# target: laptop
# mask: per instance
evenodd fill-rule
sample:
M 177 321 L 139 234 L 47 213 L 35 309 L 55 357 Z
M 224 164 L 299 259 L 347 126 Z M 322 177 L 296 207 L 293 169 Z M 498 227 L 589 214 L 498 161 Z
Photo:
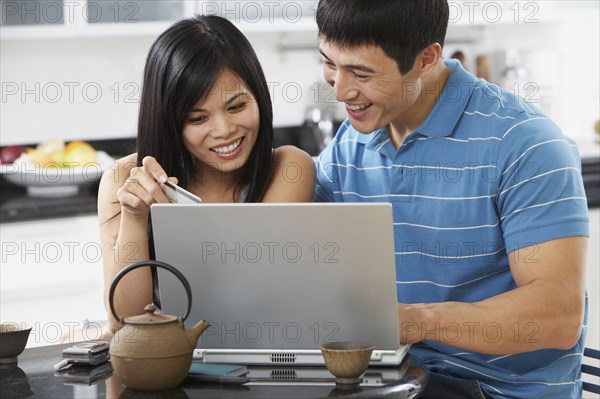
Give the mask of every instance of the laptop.
M 171 264 L 182 272 L 192 287 L 192 305 L 187 325 L 204 319 L 212 324 L 199 339 L 194 355 L 195 360 L 210 363 L 231 363 L 253 365 L 325 365 L 319 347 L 325 341 L 367 341 L 375 345 L 370 365 L 392 366 L 401 363 L 409 347 L 399 344 L 399 337 L 392 215 L 392 206 L 386 203 L 202 204 L 156 204 L 151 206 L 151 219 L 156 259 Z M 187 308 L 187 297 L 180 281 L 168 271 L 158 269 L 158 283 L 162 309 L 164 314 L 183 315 Z

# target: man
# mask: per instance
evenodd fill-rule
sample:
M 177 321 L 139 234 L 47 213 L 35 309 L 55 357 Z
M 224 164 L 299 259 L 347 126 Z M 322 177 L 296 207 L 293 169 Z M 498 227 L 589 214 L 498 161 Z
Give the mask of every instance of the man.
M 324 79 L 334 87 L 337 100 L 345 103 L 348 117 L 319 159 L 317 201 L 354 201 L 391 202 L 393 209 L 401 342 L 411 344 L 411 353 L 432 372 L 425 397 L 560 398 L 581 397 L 580 365 L 585 339 L 584 319 L 587 312 L 584 280 L 588 230 L 588 215 L 577 150 L 574 144 L 534 106 L 465 71 L 458 61 L 440 59 L 449 16 L 447 0 L 392 1 L 320 0 L 317 13 Z

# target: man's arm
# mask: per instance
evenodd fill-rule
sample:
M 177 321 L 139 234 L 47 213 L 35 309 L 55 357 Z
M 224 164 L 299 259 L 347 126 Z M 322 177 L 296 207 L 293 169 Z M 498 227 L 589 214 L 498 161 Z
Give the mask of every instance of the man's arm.
M 490 354 L 511 354 L 549 348 L 566 349 L 573 347 L 580 337 L 584 313 L 585 289 L 585 269 L 588 237 L 568 237 L 545 242 L 517 250 L 509 254 L 509 263 L 513 277 L 518 287 L 510 291 L 479 302 L 471 303 L 452 302 L 408 305 L 398 304 L 402 343 L 415 343 L 422 340 L 437 341 L 467 350 Z

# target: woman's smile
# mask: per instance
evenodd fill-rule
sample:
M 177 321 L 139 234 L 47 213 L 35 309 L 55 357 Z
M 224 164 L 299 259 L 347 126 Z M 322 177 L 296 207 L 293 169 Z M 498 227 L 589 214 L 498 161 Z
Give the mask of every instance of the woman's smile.
M 236 140 L 232 143 L 221 145 L 217 147 L 214 147 L 209 150 L 215 152 L 218 157 L 221 158 L 229 159 L 234 157 L 241 152 L 242 147 L 243 140 L 244 142 L 245 137 L 241 137 Z

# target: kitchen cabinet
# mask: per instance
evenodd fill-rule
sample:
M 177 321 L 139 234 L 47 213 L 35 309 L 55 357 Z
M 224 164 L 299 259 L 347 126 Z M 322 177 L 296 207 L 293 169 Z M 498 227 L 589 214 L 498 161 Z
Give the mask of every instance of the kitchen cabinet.
M 600 208 L 596 207 L 589 210 L 590 224 L 590 236 L 588 246 L 588 254 L 586 274 L 586 280 L 588 300 L 588 328 L 586 342 L 586 346 L 591 348 L 600 349 L 600 248 L 597 243 L 600 242 Z
M 1 28 L 2 40 L 25 39 L 97 37 L 129 35 L 156 35 L 164 30 L 174 21 L 192 14 L 195 10 L 195 1 L 181 0 L 164 0 L 154 1 L 132 0 L 33 0 L 2 1 L 2 24 Z
M 0 224 L 0 237 L 2 260 L 0 267 L 0 315 L 2 322 L 26 323 L 33 328 L 28 344 L 30 347 L 58 343 L 61 336 L 73 329 L 84 327 L 85 320 L 97 321 L 107 319 L 103 304 L 103 282 L 97 216 L 91 215 L 74 217 Z M 98 338 L 90 335 L 89 339 Z
M 16 26 L 27 27 L 39 25 L 51 25 L 60 26 L 64 24 L 65 20 L 63 10 L 65 6 L 65 0 L 59 0 L 54 1 L 48 0 L 17 0 L 15 1 L 6 1 L 2 3 L 2 19 L 0 22 L 2 26 Z
M 247 33 L 251 32 L 292 31 L 318 31 L 314 18 L 319 0 L 284 0 L 282 1 L 255 1 L 249 2 L 235 1 L 197 1 L 197 12 L 203 14 L 212 14 L 221 16 L 230 20 L 243 32 Z
M 138 0 L 16 0 L 1 2 L 2 11 L 1 40 L 28 39 L 97 37 L 132 36 L 156 36 L 177 20 L 197 14 L 210 14 L 219 15 L 229 19 L 240 29 L 245 32 L 298 31 L 316 31 L 314 16 L 318 0 L 251 1 L 159 0 L 154 1 Z
M 157 35 L 173 22 L 197 13 L 219 15 L 229 19 L 244 32 L 305 31 L 316 32 L 315 16 L 318 0 L 282 0 L 278 1 L 262 0 L 257 1 L 171 0 L 14 0 L 2 2 L 1 40 L 43 38 L 98 37 L 145 35 Z M 553 1 L 545 2 L 449 1 L 449 36 L 457 40 L 476 40 L 472 32 L 479 36 L 481 32 L 470 30 L 474 27 L 522 24 L 534 25 L 555 20 L 561 9 L 560 2 Z M 468 28 L 471 33 L 460 32 L 463 27 Z

